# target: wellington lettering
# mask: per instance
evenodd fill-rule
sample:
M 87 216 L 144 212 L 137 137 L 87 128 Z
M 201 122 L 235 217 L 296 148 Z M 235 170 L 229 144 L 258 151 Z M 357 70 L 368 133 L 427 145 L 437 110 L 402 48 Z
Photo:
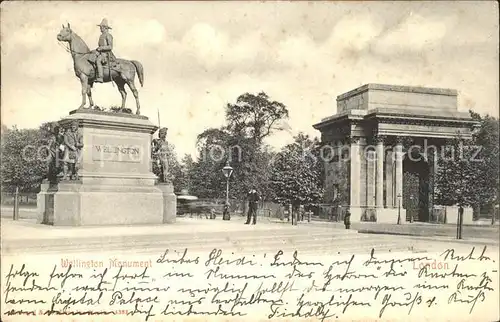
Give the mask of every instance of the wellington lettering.
M 137 155 L 141 152 L 140 151 L 138 147 L 120 147 L 116 146 L 98 145 L 94 145 L 94 149 L 95 148 L 97 152 L 107 153 L 118 154 Z

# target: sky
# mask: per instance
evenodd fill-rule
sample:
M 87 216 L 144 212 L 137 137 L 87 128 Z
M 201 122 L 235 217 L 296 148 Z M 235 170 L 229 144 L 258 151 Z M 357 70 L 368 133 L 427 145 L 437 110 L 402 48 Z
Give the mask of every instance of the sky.
M 96 48 L 100 32 L 96 25 L 104 18 L 108 19 L 114 39 L 114 52 L 117 57 L 138 60 L 144 65 L 146 83 L 139 90 L 142 113 L 157 125 L 159 109 L 161 126 L 169 127 L 168 140 L 174 144 L 178 155 L 194 154 L 197 135 L 208 128 L 224 124 L 224 108 L 227 103 L 234 103 L 240 94 L 266 92 L 272 99 L 284 103 L 290 111 L 288 131 L 273 135 L 267 142 L 277 148 L 291 141 L 293 135 L 301 131 L 317 137 L 320 133 L 311 127 L 323 118 L 336 113 L 336 96 L 368 83 L 448 88 L 458 90 L 458 108 L 498 116 L 499 106 L 499 77 L 498 4 L 493 1 L 453 2 L 352 2 L 193 2 L 74 2 L 14 2 L 1 2 L 1 122 L 8 126 L 16 125 L 21 128 L 38 127 L 42 122 L 59 120 L 80 105 L 80 82 L 74 75 L 71 56 L 60 46 L 56 38 L 63 24 L 70 23 L 72 30 L 82 37 L 91 48 Z M 98 106 L 120 105 L 121 99 L 116 87 L 109 83 L 94 85 L 93 98 Z M 134 97 L 129 90 L 127 107 L 135 111 Z

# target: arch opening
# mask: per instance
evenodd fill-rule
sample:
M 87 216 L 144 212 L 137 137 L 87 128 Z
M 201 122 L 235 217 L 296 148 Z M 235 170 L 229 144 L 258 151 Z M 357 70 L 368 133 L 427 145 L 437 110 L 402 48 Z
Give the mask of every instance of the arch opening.
M 406 153 L 403 160 L 403 196 L 402 200 L 403 206 L 406 210 L 406 221 L 413 221 L 428 222 L 430 213 L 429 209 L 430 205 L 430 164 L 421 153 Z

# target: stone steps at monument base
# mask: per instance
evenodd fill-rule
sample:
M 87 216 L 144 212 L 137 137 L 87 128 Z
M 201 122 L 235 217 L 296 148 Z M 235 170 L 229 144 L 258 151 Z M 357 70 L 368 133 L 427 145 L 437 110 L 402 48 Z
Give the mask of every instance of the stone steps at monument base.
M 299 250 L 303 252 L 332 252 L 369 251 L 374 247 L 377 251 L 400 250 L 407 250 L 411 246 L 397 241 L 394 238 L 390 239 L 352 233 L 344 233 L 334 234 L 324 231 L 313 234 L 307 233 L 297 234 L 298 232 L 268 236 L 269 234 L 262 236 L 255 234 L 247 236 L 213 236 L 209 238 L 199 238 L 164 240 L 171 236 L 142 236 L 106 238 L 82 240 L 47 240 L 29 241 L 23 240 L 4 242 L 2 246 L 4 253 L 48 253 L 85 252 L 90 253 L 94 252 L 125 251 L 137 250 L 141 253 L 161 253 L 167 249 L 181 251 L 186 248 L 191 252 L 208 252 L 215 248 L 221 248 L 224 252 L 231 251 L 237 253 L 270 252 Z

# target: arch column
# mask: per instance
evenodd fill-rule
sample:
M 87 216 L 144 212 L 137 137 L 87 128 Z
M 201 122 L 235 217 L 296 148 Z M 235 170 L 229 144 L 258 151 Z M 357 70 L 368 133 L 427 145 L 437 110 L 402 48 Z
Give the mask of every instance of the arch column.
M 384 190 L 384 143 L 385 137 L 381 136 L 377 136 L 375 139 L 376 145 L 376 165 L 375 169 L 376 175 L 375 179 L 376 183 L 375 196 L 375 204 L 376 208 L 384 208 L 384 202 L 383 198 Z
M 395 180 L 394 184 L 395 186 L 395 197 L 394 195 L 395 209 L 402 225 L 406 222 L 406 211 L 403 207 L 403 159 L 404 155 L 403 150 L 403 142 L 404 138 L 397 136 L 394 148 L 395 168 Z
M 350 178 L 349 182 L 350 186 L 350 204 L 351 222 L 359 222 L 361 219 L 361 214 L 360 185 L 361 181 L 360 172 L 361 168 L 360 151 L 360 137 L 350 137 L 346 139 L 349 144 L 350 150 Z
M 386 162 L 385 166 L 386 176 L 385 185 L 386 183 L 386 202 L 385 207 L 388 208 L 394 208 L 394 204 L 393 197 L 394 194 L 393 189 L 393 151 L 391 150 L 392 151 L 387 151 L 386 156 Z
M 377 217 L 377 222 L 384 223 L 396 224 L 400 215 L 401 223 L 406 223 L 406 212 L 402 204 L 402 197 L 401 200 L 401 208 L 399 205 L 398 194 L 403 194 L 403 140 L 397 137 L 395 142 L 392 146 L 392 151 L 388 151 L 385 160 L 377 160 L 377 168 L 385 168 L 386 174 L 386 179 L 385 183 L 387 194 L 385 207 L 376 207 Z M 383 143 L 377 142 L 377 152 L 381 149 L 383 154 L 385 152 Z M 381 184 L 377 181 L 377 189 L 383 190 L 383 183 Z
M 361 166 L 360 162 L 359 139 L 360 138 L 354 137 L 349 138 L 350 150 L 350 205 L 353 207 L 360 207 L 360 167 Z
M 394 204 L 396 208 L 398 207 L 400 202 L 402 203 L 403 191 L 403 147 L 401 138 L 396 138 L 396 143 L 394 147 L 395 169 L 395 189 Z

